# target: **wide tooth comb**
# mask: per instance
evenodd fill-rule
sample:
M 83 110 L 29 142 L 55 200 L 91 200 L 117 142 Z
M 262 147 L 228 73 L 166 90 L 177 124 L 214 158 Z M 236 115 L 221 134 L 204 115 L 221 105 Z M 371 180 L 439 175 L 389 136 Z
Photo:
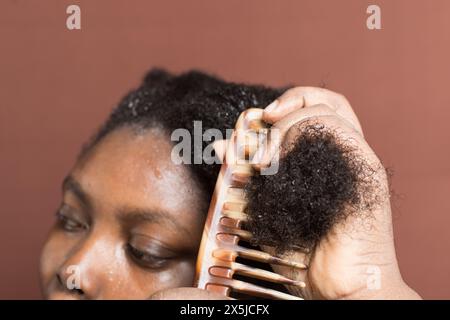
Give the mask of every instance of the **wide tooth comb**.
M 234 278 L 235 275 L 286 285 L 304 287 L 306 283 L 291 279 L 273 272 L 236 262 L 236 257 L 269 264 L 286 266 L 298 269 L 305 269 L 306 265 L 285 258 L 281 258 L 259 250 L 252 249 L 238 245 L 239 241 L 251 241 L 253 235 L 242 227 L 249 218 L 245 212 L 247 203 L 243 189 L 250 178 L 255 173 L 250 161 L 257 149 L 258 143 L 255 132 L 263 133 L 267 130 L 262 118 L 263 109 L 248 109 L 241 114 L 237 122 L 226 151 L 225 159 L 220 171 L 206 220 L 198 256 L 195 283 L 197 287 L 216 292 L 228 296 L 234 292 L 243 293 L 247 295 L 273 299 L 299 300 L 299 297 Z

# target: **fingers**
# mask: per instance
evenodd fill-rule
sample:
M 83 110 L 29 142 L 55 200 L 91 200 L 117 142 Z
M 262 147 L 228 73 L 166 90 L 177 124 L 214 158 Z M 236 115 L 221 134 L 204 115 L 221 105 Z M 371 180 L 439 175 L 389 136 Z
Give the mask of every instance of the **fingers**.
M 335 112 L 328 106 L 323 104 L 312 106 L 295 110 L 274 124 L 269 132 L 267 139 L 263 147 L 259 148 L 253 160 L 257 169 L 260 169 L 268 166 L 272 160 L 279 151 L 279 148 L 287 132 L 294 124 L 308 120 L 315 117 L 328 115 L 333 116 L 337 116 Z
M 228 300 L 229 298 L 225 296 L 198 288 L 188 287 L 181 288 L 175 288 L 163 290 L 159 291 L 151 296 L 149 299 L 152 300 Z
M 296 87 L 287 91 L 272 103 L 264 110 L 263 119 L 269 123 L 275 123 L 292 112 L 298 109 L 307 108 L 314 105 L 321 104 L 327 105 L 340 116 L 348 121 L 358 131 L 363 134 L 361 126 L 348 100 L 342 95 L 326 89 L 310 87 Z
M 379 162 L 377 157 L 362 135 L 345 119 L 336 115 L 320 115 L 298 122 L 288 130 L 285 136 L 286 141 L 295 141 L 301 133 L 301 124 L 309 120 L 318 125 L 333 131 L 339 139 L 347 144 L 356 147 L 368 160 Z
M 289 267 L 277 265 L 271 265 L 272 269 L 278 274 L 282 275 L 288 278 L 296 281 L 300 281 L 304 282 L 307 286 L 306 287 L 292 286 L 286 286 L 291 294 L 304 298 L 308 298 L 309 284 L 308 275 L 308 271 L 310 263 L 311 259 L 312 252 L 308 249 L 300 249 L 293 251 L 285 252 L 282 257 L 289 260 L 304 264 L 308 267 L 305 269 L 300 269 Z M 277 254 L 273 247 L 265 246 L 261 246 L 262 250 L 270 254 L 275 255 Z
M 281 149 L 285 153 L 289 151 L 287 146 L 292 144 L 301 134 L 301 124 L 307 121 L 313 121 L 318 124 L 331 128 L 337 132 L 339 136 L 348 142 L 356 145 L 363 150 L 372 161 L 379 162 L 377 157 L 359 132 L 347 121 L 340 117 L 325 105 L 319 105 L 308 108 L 300 109 L 290 114 L 282 120 L 278 122 L 272 127 L 277 130 L 277 134 L 273 134 L 272 129 L 268 137 L 268 141 L 264 145 L 264 147 L 259 149 L 256 154 L 254 160 L 256 169 L 260 170 L 272 164 L 272 162 L 284 155 L 279 154 Z M 280 148 L 285 141 L 288 141 L 285 148 L 282 148 Z

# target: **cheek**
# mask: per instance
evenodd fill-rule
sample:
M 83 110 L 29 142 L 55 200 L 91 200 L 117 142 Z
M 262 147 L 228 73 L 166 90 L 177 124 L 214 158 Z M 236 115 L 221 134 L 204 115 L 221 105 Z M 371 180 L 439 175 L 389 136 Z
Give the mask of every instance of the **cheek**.
M 122 288 L 120 295 L 121 296 L 126 299 L 147 299 L 157 292 L 162 290 L 180 287 L 192 287 L 195 273 L 195 260 L 186 260 L 184 261 L 180 261 L 165 270 L 157 272 L 151 272 L 140 269 L 130 273 L 127 280 L 128 286 Z M 115 295 L 117 298 L 117 293 Z
M 83 259 L 84 264 L 86 268 L 87 276 L 100 294 L 99 297 L 106 299 L 147 299 L 153 294 L 161 290 L 179 287 L 189 287 L 193 285 L 195 269 L 195 258 L 188 258 L 176 261 L 163 270 L 153 272 L 142 268 L 132 263 L 127 257 L 122 244 L 117 244 L 113 246 L 107 245 L 103 246 L 99 239 L 92 240 L 97 246 L 98 252 L 94 254 L 86 254 Z M 44 295 L 54 294 L 56 275 L 65 264 L 71 262 L 72 255 L 79 242 L 87 239 L 73 235 L 69 236 L 54 228 L 50 233 L 41 253 L 40 268 L 41 285 Z
M 165 288 L 169 288 L 169 286 L 165 286 L 166 284 L 170 284 L 170 287 L 188 287 L 193 285 L 194 276 L 195 274 L 195 260 L 185 260 L 187 261 L 182 261 L 177 264 L 168 274 L 163 274 L 160 278 L 160 282 Z
M 50 233 L 42 249 L 40 259 L 40 276 L 41 284 L 44 289 L 48 286 L 49 282 L 54 278 L 60 267 L 64 262 L 65 258 L 70 251 L 73 245 L 74 241 L 63 236 L 62 232 L 59 232 L 53 228 Z

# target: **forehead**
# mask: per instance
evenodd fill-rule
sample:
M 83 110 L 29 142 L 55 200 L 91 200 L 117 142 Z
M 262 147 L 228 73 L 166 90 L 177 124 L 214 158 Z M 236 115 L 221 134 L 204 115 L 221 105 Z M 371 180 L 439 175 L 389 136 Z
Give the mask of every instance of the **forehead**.
M 177 165 L 171 161 L 172 144 L 169 135 L 160 129 L 154 128 L 143 131 L 128 127 L 123 127 L 108 134 L 83 157 L 77 164 L 72 173 L 82 186 L 85 191 L 96 199 L 102 199 L 103 204 L 129 206 L 137 206 L 173 212 L 174 214 L 193 213 L 203 209 L 201 204 L 204 197 L 200 190 L 199 185 L 187 166 Z

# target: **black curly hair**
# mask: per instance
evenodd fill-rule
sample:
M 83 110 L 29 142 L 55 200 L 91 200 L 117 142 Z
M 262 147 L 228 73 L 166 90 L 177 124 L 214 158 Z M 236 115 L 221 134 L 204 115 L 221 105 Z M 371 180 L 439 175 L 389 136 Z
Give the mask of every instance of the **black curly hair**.
M 173 75 L 163 69 L 153 69 L 145 77 L 140 87 L 128 93 L 110 115 L 106 122 L 92 140 L 83 149 L 83 153 L 109 133 L 117 128 L 129 125 L 144 129 L 154 126 L 161 126 L 169 132 L 179 128 L 187 129 L 194 137 L 193 121 L 201 121 L 203 130 L 213 128 L 220 129 L 225 138 L 226 129 L 233 129 L 237 118 L 243 110 L 253 107 L 265 107 L 282 93 L 284 89 L 275 89 L 262 86 L 241 84 L 226 82 L 218 78 L 199 71 L 191 71 L 178 75 Z M 191 167 L 196 177 L 207 192 L 212 193 L 220 166 L 216 164 L 192 164 Z M 209 143 L 205 141 L 203 148 Z
M 378 169 L 369 165 L 359 153 L 358 148 L 348 141 L 344 140 L 334 128 L 328 128 L 322 124 L 306 121 L 297 128 L 299 138 L 289 145 L 284 145 L 283 148 L 290 151 L 280 160 L 278 173 L 274 175 L 254 175 L 246 187 L 246 193 L 249 200 L 247 210 L 249 217 L 247 228 L 253 235 L 253 244 L 274 246 L 279 253 L 293 248 L 311 249 L 324 237 L 333 226 L 352 214 L 370 213 L 372 208 L 378 203 L 377 181 L 376 174 Z
M 307 126 L 293 148 L 280 162 L 279 173 L 271 176 L 255 176 L 246 187 L 249 204 L 246 212 L 250 215 L 250 222 L 247 226 L 254 236 L 253 245 L 272 245 L 281 250 L 289 249 L 293 246 L 311 247 L 326 234 L 333 225 L 351 212 L 347 207 L 356 207 L 362 204 L 363 193 L 367 193 L 371 184 L 369 175 L 370 169 L 364 162 L 360 161 L 353 149 L 345 144 L 334 132 L 325 128 L 318 129 L 314 126 Z M 193 121 L 202 121 L 203 129 L 215 128 L 221 130 L 225 137 L 225 129 L 232 129 L 240 113 L 249 107 L 265 107 L 283 93 L 285 88 L 278 89 L 261 86 L 231 83 L 198 71 L 192 71 L 178 75 L 173 75 L 162 69 L 153 69 L 146 75 L 140 87 L 126 95 L 98 132 L 84 149 L 83 154 L 109 133 L 123 126 L 137 126 L 140 130 L 160 125 L 169 132 L 179 128 L 185 128 L 193 135 Z M 219 168 L 218 164 L 191 164 L 191 169 L 206 192 L 209 200 L 212 194 Z

